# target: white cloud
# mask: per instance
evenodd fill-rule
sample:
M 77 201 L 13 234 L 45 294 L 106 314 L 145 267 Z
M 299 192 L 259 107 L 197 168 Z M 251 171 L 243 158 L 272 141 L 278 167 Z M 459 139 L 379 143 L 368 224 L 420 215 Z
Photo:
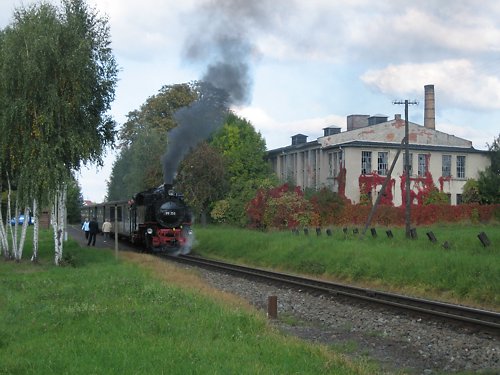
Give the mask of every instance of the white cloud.
M 440 123 L 435 126 L 438 127 L 440 131 L 462 138 L 472 141 L 473 147 L 483 150 L 487 149 L 487 144 L 492 144 L 494 139 L 499 136 L 498 129 L 496 133 L 495 133 L 494 129 L 486 129 L 480 132 L 477 131 L 477 127 L 473 124 L 469 126 L 460 125 L 448 123 Z
M 307 118 L 289 122 L 282 122 L 269 115 L 263 108 L 253 107 L 245 107 L 234 110 L 238 115 L 245 118 L 250 121 L 257 131 L 259 131 L 266 141 L 266 145 L 268 150 L 274 149 L 287 146 L 291 144 L 291 137 L 296 134 L 304 134 L 308 136 L 308 141 L 311 141 L 323 135 L 323 128 L 331 126 L 341 127 L 344 131 L 346 127 L 346 120 L 345 116 L 333 115 L 328 115 L 323 117 L 313 118 Z
M 421 96 L 422 87 L 427 84 L 434 84 L 436 88 L 436 94 L 439 98 L 442 107 L 446 106 L 459 108 L 464 107 L 477 110 L 491 110 L 500 109 L 500 80 L 498 76 L 489 75 L 478 70 L 471 61 L 464 59 L 458 60 L 446 60 L 433 63 L 390 65 L 383 69 L 375 69 L 369 70 L 360 77 L 365 84 L 383 93 L 398 96 L 416 95 Z

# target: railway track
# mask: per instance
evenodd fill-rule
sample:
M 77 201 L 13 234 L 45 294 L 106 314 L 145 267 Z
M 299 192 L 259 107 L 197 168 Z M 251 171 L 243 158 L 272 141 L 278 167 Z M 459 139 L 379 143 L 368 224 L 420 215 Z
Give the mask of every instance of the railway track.
M 363 288 L 303 277 L 291 274 L 276 272 L 255 268 L 193 256 L 167 257 L 174 261 L 223 271 L 242 276 L 262 279 L 289 286 L 296 287 L 313 292 L 345 297 L 368 302 L 421 314 L 431 315 L 445 319 L 469 324 L 477 327 L 493 329 L 496 333 L 500 333 L 500 313 L 458 305 L 412 297 L 402 295 Z

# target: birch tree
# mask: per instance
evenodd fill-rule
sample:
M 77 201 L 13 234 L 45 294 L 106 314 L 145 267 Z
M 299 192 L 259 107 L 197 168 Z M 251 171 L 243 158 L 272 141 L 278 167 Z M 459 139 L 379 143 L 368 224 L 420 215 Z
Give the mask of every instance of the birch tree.
M 61 237 L 64 232 L 66 184 L 73 171 L 79 170 L 82 164 L 95 163 L 102 166 L 102 155 L 106 147 L 113 145 L 115 136 L 115 123 L 107 113 L 114 97 L 118 68 L 111 50 L 108 21 L 89 8 L 84 0 L 63 0 L 61 7 L 43 3 L 15 10 L 13 22 L 1 34 L 0 96 L 2 141 L 1 157 L 9 171 L 16 176 L 17 194 L 22 208 L 32 202 L 37 206 L 52 207 L 51 217 L 54 234 L 55 262 L 57 265 L 62 257 Z M 35 250 L 31 259 L 37 259 Z
M 7 238 L 7 234 L 6 225 L 9 225 L 9 217 L 6 211 L 5 222 L 4 224 L 3 199 L 3 176 L 2 171 L 0 166 L 0 254 L 2 254 L 5 260 L 10 259 L 10 252 L 9 243 Z M 7 200 L 11 199 L 7 194 Z M 8 205 L 8 203 L 5 204 Z

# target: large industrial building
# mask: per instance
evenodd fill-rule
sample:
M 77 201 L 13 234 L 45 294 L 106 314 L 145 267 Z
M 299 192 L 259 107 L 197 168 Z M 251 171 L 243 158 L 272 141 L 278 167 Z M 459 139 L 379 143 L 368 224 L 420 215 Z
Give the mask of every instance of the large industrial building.
M 405 154 L 402 144 L 405 136 L 405 121 L 399 114 L 390 119 L 383 115 L 355 115 L 347 116 L 347 131 L 341 132 L 341 128 L 334 126 L 324 128 L 324 135 L 316 140 L 307 142 L 307 135 L 299 134 L 292 136 L 291 145 L 269 151 L 268 156 L 274 171 L 283 182 L 291 182 L 303 188 L 321 189 L 325 187 L 343 195 L 354 203 L 359 203 L 362 199 L 375 200 L 394 160 L 398 156 L 391 177 L 383 194 L 383 202 L 397 206 L 404 204 L 405 190 L 404 164 Z M 433 85 L 425 85 L 424 125 L 408 122 L 409 140 L 410 196 L 413 203 L 417 204 L 422 203 L 422 198 L 429 189 L 435 187 L 448 195 L 451 204 L 460 204 L 463 186 L 469 178 L 478 179 L 478 174 L 491 164 L 486 151 L 477 150 L 472 147 L 473 142 L 435 130 L 435 102 Z

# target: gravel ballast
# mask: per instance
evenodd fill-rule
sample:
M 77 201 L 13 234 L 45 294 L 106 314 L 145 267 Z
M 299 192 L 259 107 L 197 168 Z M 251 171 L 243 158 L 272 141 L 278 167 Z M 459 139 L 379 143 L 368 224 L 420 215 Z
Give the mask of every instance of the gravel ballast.
M 215 288 L 238 295 L 248 301 L 259 309 L 267 311 L 268 296 L 277 296 L 278 306 L 278 319 L 272 321 L 278 329 L 286 333 L 307 340 L 337 347 L 349 356 L 362 356 L 376 360 L 384 371 L 393 372 L 404 371 L 411 374 L 438 374 L 460 372 L 491 374 L 500 374 L 500 339 L 497 333 L 476 330 L 456 324 L 451 324 L 428 317 L 392 311 L 381 307 L 349 301 L 345 299 L 327 296 L 314 296 L 305 292 L 238 277 L 223 273 L 202 269 L 199 274 Z

